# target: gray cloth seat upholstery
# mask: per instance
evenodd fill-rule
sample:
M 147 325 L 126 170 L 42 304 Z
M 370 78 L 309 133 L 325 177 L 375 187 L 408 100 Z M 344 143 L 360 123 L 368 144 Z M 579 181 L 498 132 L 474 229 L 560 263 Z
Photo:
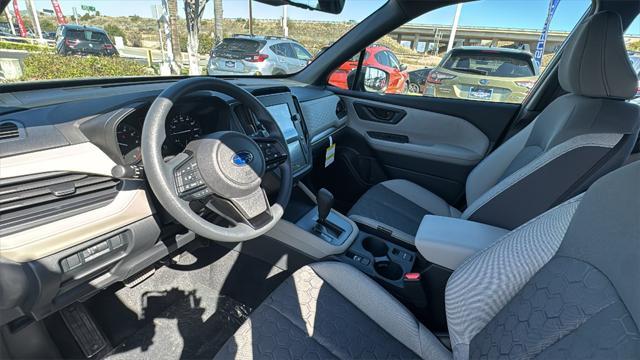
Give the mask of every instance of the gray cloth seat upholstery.
M 632 163 L 597 180 L 588 191 L 559 205 L 512 231 L 492 245 L 468 258 L 449 278 L 445 293 L 446 312 L 452 350 L 448 350 L 403 306 L 371 279 L 348 265 L 335 262 L 316 263 L 302 268 L 275 290 L 266 301 L 257 308 L 217 355 L 219 359 L 243 359 L 262 358 L 285 359 L 320 358 L 360 359 L 396 358 L 451 359 L 544 358 L 551 359 L 636 359 L 640 358 L 640 245 L 640 163 Z
M 624 100 L 634 97 L 637 79 L 626 53 L 620 16 L 611 12 L 602 12 L 592 16 L 578 27 L 563 51 L 558 71 L 560 86 L 569 93 L 556 99 L 539 114 L 535 120 L 492 152 L 472 170 L 466 181 L 466 209 L 462 214 L 430 191 L 407 181 L 391 180 L 374 186 L 363 195 L 350 210 L 349 215 L 354 221 L 389 234 L 394 238 L 413 244 L 416 231 L 423 216 L 427 214 L 458 217 L 508 229 L 513 229 L 567 199 L 583 191 L 599 177 L 622 165 L 631 152 L 640 131 L 640 107 Z

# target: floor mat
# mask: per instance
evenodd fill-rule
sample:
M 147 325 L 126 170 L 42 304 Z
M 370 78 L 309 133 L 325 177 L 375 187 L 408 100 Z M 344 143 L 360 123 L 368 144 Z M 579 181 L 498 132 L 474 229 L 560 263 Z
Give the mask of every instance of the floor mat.
M 113 350 L 106 359 L 157 359 L 211 358 L 246 319 L 253 308 L 257 307 L 267 295 L 277 287 L 289 274 L 255 258 L 216 245 L 194 248 L 182 254 L 176 264 L 160 267 L 152 277 L 133 288 L 122 287 L 101 293 L 85 304 L 113 346 Z

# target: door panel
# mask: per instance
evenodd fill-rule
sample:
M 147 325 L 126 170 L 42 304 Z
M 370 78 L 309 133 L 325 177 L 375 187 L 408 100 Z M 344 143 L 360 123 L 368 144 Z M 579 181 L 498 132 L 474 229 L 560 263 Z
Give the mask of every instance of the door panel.
M 346 139 L 339 146 L 348 147 L 349 157 L 341 160 L 350 162 L 349 166 L 355 169 L 350 176 L 355 177 L 355 184 L 370 183 L 369 179 L 357 179 L 364 170 L 359 172 L 359 154 L 371 161 L 372 153 L 388 178 L 403 178 L 416 183 L 437 194 L 450 203 L 455 204 L 461 200 L 464 193 L 464 187 L 468 174 L 486 155 L 495 141 L 499 138 L 519 109 L 519 105 L 513 104 L 491 103 L 407 96 L 371 94 L 359 92 L 334 90 L 339 93 L 347 105 L 350 132 L 351 136 L 360 138 L 373 152 L 363 153 L 362 148 L 354 149 L 350 144 L 355 143 L 354 139 Z M 363 193 L 366 187 L 355 191 Z
M 379 152 L 449 163 L 466 166 L 475 165 L 483 158 L 489 147 L 489 138 L 472 124 L 461 118 L 418 109 L 404 108 L 389 104 L 379 105 L 372 101 L 349 98 L 345 98 L 349 113 L 349 126 L 365 137 L 372 148 Z M 390 120 L 398 119 L 390 122 L 376 120 L 372 121 L 368 118 L 362 118 L 362 111 L 358 111 L 359 108 L 373 109 L 365 114 L 389 113 L 395 108 L 398 113 L 406 113 L 402 118 L 390 114 Z M 370 133 L 390 134 L 407 138 L 408 142 L 400 142 L 373 136 Z M 383 110 L 377 111 L 378 106 Z

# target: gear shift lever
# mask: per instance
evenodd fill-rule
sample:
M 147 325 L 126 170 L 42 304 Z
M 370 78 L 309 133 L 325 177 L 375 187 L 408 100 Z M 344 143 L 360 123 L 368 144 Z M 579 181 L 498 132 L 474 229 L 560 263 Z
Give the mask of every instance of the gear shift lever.
M 331 213 L 334 202 L 334 198 L 332 193 L 326 189 L 323 188 L 318 191 L 316 198 L 317 208 L 317 218 L 311 229 L 311 232 L 329 243 L 333 244 L 340 240 L 341 236 L 346 230 L 332 222 L 329 218 L 331 215 L 331 219 L 338 218 L 339 220 L 339 216 Z
M 326 189 L 323 188 L 318 191 L 317 197 L 318 215 L 318 223 L 325 224 L 328 216 L 333 206 L 334 198 L 332 193 Z

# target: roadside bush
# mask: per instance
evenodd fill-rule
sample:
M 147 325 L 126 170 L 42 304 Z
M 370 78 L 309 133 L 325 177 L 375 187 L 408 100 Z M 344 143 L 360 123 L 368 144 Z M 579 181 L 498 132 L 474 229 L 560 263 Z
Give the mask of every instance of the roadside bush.
M 22 50 L 31 51 L 45 52 L 49 51 L 53 51 L 53 48 L 45 46 L 38 45 L 26 43 L 21 43 L 4 41 L 0 41 L 0 49 Z
M 128 32 L 125 38 L 126 40 L 125 44 L 132 47 L 141 47 L 142 45 L 142 38 L 139 32 Z
M 200 33 L 199 36 L 199 46 L 198 53 L 201 54 L 207 54 L 212 50 L 213 44 L 213 39 L 210 33 Z
M 109 24 L 104 26 L 104 29 L 112 40 L 115 41 L 115 37 L 117 36 L 122 37 L 124 42 L 126 43 L 127 39 L 124 32 L 119 26 L 113 24 Z
M 23 80 L 46 80 L 72 78 L 118 77 L 125 76 L 140 76 L 149 74 L 148 68 L 134 61 L 117 57 L 100 57 L 88 56 L 84 57 L 74 56 L 66 56 L 50 53 L 33 53 L 24 58 Z
M 40 24 L 42 31 L 51 32 L 55 32 L 57 28 L 57 24 L 53 21 L 49 19 L 45 18 L 43 18 L 40 20 Z
M 198 54 L 209 54 L 213 46 L 213 39 L 210 33 L 201 31 L 198 36 L 199 41 L 198 48 Z M 188 39 L 186 35 L 180 34 L 179 37 L 181 52 L 188 52 Z

